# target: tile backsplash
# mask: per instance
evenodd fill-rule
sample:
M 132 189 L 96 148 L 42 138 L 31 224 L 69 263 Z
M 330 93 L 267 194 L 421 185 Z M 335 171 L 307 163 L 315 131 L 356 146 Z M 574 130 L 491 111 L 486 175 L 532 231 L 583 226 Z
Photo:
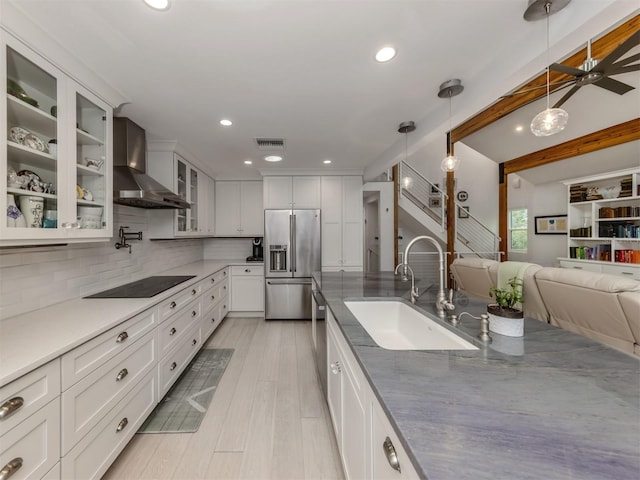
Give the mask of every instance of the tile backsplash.
M 34 247 L 0 250 L 0 319 L 44 307 L 59 302 L 93 293 L 186 264 L 203 259 L 203 239 L 152 241 L 145 238 L 147 227 L 147 210 L 114 204 L 114 237 L 106 242 L 71 244 L 62 246 Z M 121 225 L 129 226 L 129 232 L 143 231 L 143 241 L 131 240 L 132 254 L 126 249 L 115 250 L 114 244 L 117 240 L 117 231 Z

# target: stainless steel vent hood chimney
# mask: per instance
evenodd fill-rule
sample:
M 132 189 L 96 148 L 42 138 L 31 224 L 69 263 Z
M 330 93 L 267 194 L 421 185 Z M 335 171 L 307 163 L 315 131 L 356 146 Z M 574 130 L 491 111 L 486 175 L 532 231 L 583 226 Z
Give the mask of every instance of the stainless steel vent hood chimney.
M 144 208 L 168 209 L 173 208 L 190 208 L 190 204 L 181 197 L 174 193 L 146 174 L 146 140 L 145 131 L 139 126 L 129 119 L 124 117 L 114 117 L 114 134 L 113 159 L 114 169 L 113 183 L 114 187 L 113 198 L 114 203 Z

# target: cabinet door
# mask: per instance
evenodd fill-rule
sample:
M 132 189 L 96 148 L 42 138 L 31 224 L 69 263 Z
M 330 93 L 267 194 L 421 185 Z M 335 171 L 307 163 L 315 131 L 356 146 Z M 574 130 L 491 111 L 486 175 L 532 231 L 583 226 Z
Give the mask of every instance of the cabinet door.
M 241 185 L 241 235 L 246 236 L 263 236 L 264 232 L 263 186 L 262 181 L 244 181 Z
M 77 219 L 80 229 L 76 235 L 107 238 L 112 236 L 112 176 L 108 173 L 112 172 L 112 143 L 113 120 L 108 105 L 101 101 L 80 85 L 70 82 L 69 96 L 74 102 L 74 119 L 71 124 L 72 134 L 75 139 L 75 152 L 74 175 L 78 189 L 70 222 Z
M 292 176 L 293 198 L 293 207 L 301 209 L 310 208 L 321 208 L 321 185 L 319 176 Z
M 241 197 L 240 182 L 234 181 L 218 181 L 215 186 L 215 233 L 219 236 L 238 236 L 240 233 Z
M 339 451 L 342 451 L 343 446 L 342 425 L 342 369 L 341 364 L 342 360 L 337 347 L 337 342 L 332 332 L 327 328 L 327 370 L 328 374 L 327 383 L 327 401 L 336 438 Z
M 292 200 L 293 196 L 292 187 L 292 176 L 267 176 L 263 178 L 264 186 L 264 209 L 287 209 L 292 208 Z
M 349 373 L 347 365 L 345 363 L 342 385 L 342 455 L 347 479 L 355 480 L 365 478 L 367 445 L 366 444 L 366 420 L 365 409 L 358 395 L 358 391 L 353 378 Z
M 231 311 L 264 311 L 264 277 L 256 275 L 238 276 L 234 275 L 232 278 L 231 297 Z
M 204 235 L 212 235 L 214 230 L 215 183 L 214 180 L 207 175 L 201 174 L 200 177 L 199 201 L 200 207 L 199 218 L 200 232 Z
M 321 211 L 322 233 L 322 265 L 323 269 L 334 269 L 342 266 L 342 178 L 338 176 L 326 176 L 321 178 Z
M 356 176 L 343 177 L 343 220 L 342 227 L 343 231 L 342 240 L 342 265 L 346 267 L 358 267 L 362 268 L 363 262 L 363 225 L 362 220 L 363 214 L 362 191 L 362 182 L 361 177 Z
M 75 227 L 76 220 L 70 210 L 75 190 L 66 163 L 57 159 L 67 158 L 66 152 L 72 154 L 68 129 L 63 128 L 72 116 L 65 103 L 67 91 L 62 72 L 2 31 L 2 75 L 6 77 L 7 93 L 1 91 L 0 100 L 1 111 L 0 120 L 0 148 L 2 152 L 0 164 L 0 177 L 8 180 L 0 182 L 0 205 L 4 213 L 10 205 L 10 214 L 3 219 L 0 225 L 3 240 L 29 239 L 34 240 L 52 239 L 62 236 L 61 228 L 42 229 L 44 212 L 49 212 L 49 218 L 55 216 L 61 224 L 69 221 L 71 227 Z M 48 141 L 55 138 L 62 151 L 50 153 Z M 62 105 L 55 116 L 51 115 L 51 107 Z M 72 194 L 68 193 L 68 188 L 73 188 Z
M 175 169 L 176 185 L 177 189 L 176 193 L 184 199 L 190 202 L 189 195 L 188 183 L 189 179 L 189 170 L 186 162 L 179 156 L 175 154 Z M 186 233 L 188 230 L 188 215 L 189 209 L 184 208 L 176 210 L 176 217 L 175 232 L 177 235 Z
M 189 224 L 188 231 L 191 233 L 199 233 L 199 223 L 200 199 L 198 194 L 199 186 L 199 172 L 195 169 L 189 167 L 189 199 L 191 206 L 188 213 L 189 219 Z

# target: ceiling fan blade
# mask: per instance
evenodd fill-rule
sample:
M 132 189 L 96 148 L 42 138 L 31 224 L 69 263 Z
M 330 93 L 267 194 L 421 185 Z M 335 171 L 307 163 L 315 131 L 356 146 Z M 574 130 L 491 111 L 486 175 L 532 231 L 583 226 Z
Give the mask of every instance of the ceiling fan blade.
M 632 72 L 640 70 L 640 64 L 636 64 L 638 65 L 632 65 L 622 66 L 610 69 L 608 73 L 609 76 L 614 75 Z
M 580 89 L 580 85 L 574 85 L 559 101 L 554 104 L 552 108 L 558 108 L 563 104 Z
M 633 34 L 629 38 L 623 42 L 617 47 L 608 55 L 597 64 L 592 70 L 600 72 L 605 72 L 609 66 L 611 66 L 615 61 L 632 48 L 640 44 L 640 29 Z
M 608 77 L 604 77 L 592 83 L 595 85 L 618 94 L 623 95 L 629 91 L 634 89 L 634 87 L 614 79 Z
M 583 70 L 573 67 L 562 64 L 556 63 L 550 64 L 550 69 L 576 77 L 580 77 L 588 73 Z
M 631 55 L 612 64 L 612 67 L 629 65 L 630 64 L 636 61 L 640 60 L 640 53 L 632 55 Z

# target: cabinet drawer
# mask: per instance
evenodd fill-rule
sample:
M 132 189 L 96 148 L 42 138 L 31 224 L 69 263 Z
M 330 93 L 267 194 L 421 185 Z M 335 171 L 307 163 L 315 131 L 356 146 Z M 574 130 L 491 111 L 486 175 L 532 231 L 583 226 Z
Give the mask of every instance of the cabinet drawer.
M 56 359 L 0 388 L 0 408 L 4 412 L 0 421 L 0 436 L 2 436 L 21 422 L 60 394 L 60 359 Z
M 156 405 L 157 399 L 155 394 L 157 388 L 155 371 L 148 374 L 107 414 L 87 436 L 62 459 L 62 479 L 81 479 L 86 480 L 101 477 L 106 471 Z
M 96 337 L 68 353 L 62 356 L 62 391 L 66 390 L 81 379 L 143 336 L 158 324 L 158 308 L 152 308 L 135 316 L 112 329 Z
M 32 415 L 6 434 L 0 437 L 0 470 L 12 464 L 15 473 L 11 476 L 11 480 L 20 480 L 29 478 L 40 479 L 59 461 L 60 453 L 60 402 L 59 397 L 53 400 Z
M 200 329 L 200 325 L 196 325 L 194 328 L 190 329 L 184 340 L 179 343 L 174 350 L 161 359 L 158 367 L 159 377 L 159 389 L 158 400 L 163 397 L 189 362 L 201 347 Z
M 219 302 L 207 315 L 203 316 L 201 332 L 202 334 L 202 343 L 204 344 L 213 332 L 221 323 L 223 318 L 226 313 L 223 309 L 223 307 L 226 308 L 226 306 L 223 302 Z
M 62 451 L 64 455 L 103 418 L 126 393 L 157 365 L 155 331 L 152 331 L 91 374 L 62 394 L 62 416 L 64 428 L 62 438 Z
M 602 265 L 602 273 L 612 274 L 640 280 L 640 265 L 632 265 L 616 264 L 614 265 Z
M 41 480 L 60 480 L 61 478 L 61 466 L 59 461 Z
M 249 275 L 264 276 L 264 265 L 255 265 L 251 266 L 247 265 L 247 266 L 231 266 L 232 272 L 231 272 L 232 276 L 244 276 Z
M 201 297 L 202 303 L 202 308 L 203 314 L 209 312 L 221 299 L 220 292 L 222 288 L 222 285 L 218 285 L 207 289 L 209 290 L 204 291 Z
M 181 341 L 194 324 L 199 323 L 202 312 L 201 300 L 198 298 L 178 313 L 171 319 L 160 326 L 159 330 L 159 357 L 161 357 Z
M 196 297 L 202 292 L 202 281 L 174 295 L 160 304 L 160 321 L 161 323 L 167 319 Z
M 560 266 L 563 268 L 568 268 L 588 271 L 602 273 L 602 266 L 598 264 L 583 262 L 563 260 L 560 260 Z

